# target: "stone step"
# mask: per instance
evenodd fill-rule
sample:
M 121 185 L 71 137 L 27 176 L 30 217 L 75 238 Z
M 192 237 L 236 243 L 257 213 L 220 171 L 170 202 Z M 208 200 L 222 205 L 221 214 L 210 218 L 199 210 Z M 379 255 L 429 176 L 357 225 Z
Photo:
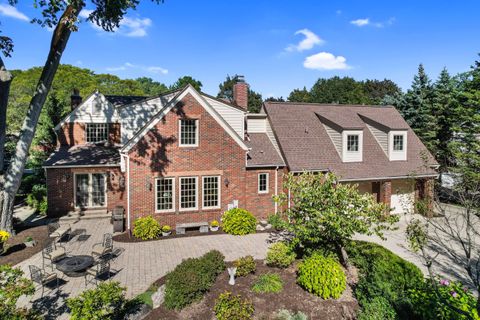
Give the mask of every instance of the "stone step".
M 67 222 L 83 220 L 100 219 L 109 219 L 112 217 L 111 216 L 106 209 L 94 209 L 92 210 L 88 210 L 80 211 L 80 210 L 68 212 L 66 216 L 62 217 L 58 220 Z

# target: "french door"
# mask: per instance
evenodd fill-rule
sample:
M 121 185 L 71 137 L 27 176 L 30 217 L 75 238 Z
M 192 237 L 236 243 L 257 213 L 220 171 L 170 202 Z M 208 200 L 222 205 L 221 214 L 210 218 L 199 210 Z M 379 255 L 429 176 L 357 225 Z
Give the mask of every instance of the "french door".
M 102 173 L 91 173 L 87 174 L 75 174 L 75 206 L 80 208 L 97 207 L 102 207 L 106 206 L 106 175 Z

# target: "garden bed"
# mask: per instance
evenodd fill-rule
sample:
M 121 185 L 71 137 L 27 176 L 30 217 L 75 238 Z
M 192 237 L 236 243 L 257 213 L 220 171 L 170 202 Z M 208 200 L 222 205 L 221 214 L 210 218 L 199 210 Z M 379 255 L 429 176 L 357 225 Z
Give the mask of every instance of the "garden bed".
M 35 254 L 41 251 L 48 241 L 50 241 L 48 234 L 47 226 L 43 225 L 26 229 L 21 231 L 16 235 L 11 237 L 6 244 L 6 250 L 0 257 L 0 264 L 6 264 L 15 265 L 29 258 Z M 32 247 L 26 247 L 24 242 L 27 237 L 31 237 L 37 242 L 36 246 Z
M 279 269 L 266 266 L 262 261 L 256 261 L 257 268 L 255 274 L 251 274 L 245 277 L 237 277 L 235 286 L 229 286 L 228 281 L 229 277 L 227 271 L 224 271 L 217 279 L 213 286 L 201 301 L 190 305 L 180 311 L 174 311 L 166 309 L 163 305 L 158 308 L 153 310 L 145 319 L 153 320 L 156 319 L 216 319 L 213 310 L 215 301 L 220 294 L 226 291 L 230 291 L 234 294 L 239 294 L 244 298 L 251 300 L 255 308 L 254 319 L 273 319 L 276 312 L 280 309 L 286 309 L 294 311 L 301 311 L 307 315 L 309 319 L 355 319 L 358 305 L 349 286 L 347 288 L 340 298 L 336 300 L 330 299 L 326 300 L 309 293 L 300 287 L 296 282 L 295 266 L 292 266 L 287 269 Z M 279 275 L 283 281 L 283 290 L 278 293 L 254 293 L 251 288 L 259 276 L 268 273 L 275 273 Z M 164 283 L 164 277 L 155 282 L 159 285 Z

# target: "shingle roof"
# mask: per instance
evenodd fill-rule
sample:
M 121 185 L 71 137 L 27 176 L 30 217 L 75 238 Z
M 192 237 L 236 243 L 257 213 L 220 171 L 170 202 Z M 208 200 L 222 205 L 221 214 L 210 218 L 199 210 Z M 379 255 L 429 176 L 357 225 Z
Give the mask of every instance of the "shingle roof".
M 264 166 L 285 166 L 285 164 L 281 157 L 273 145 L 267 134 L 263 133 L 249 133 L 249 141 L 246 141 L 247 146 L 252 149 L 248 152 L 247 161 L 247 167 Z
M 278 142 L 288 165 L 291 171 L 314 170 L 329 170 L 334 172 L 343 179 L 367 179 L 387 177 L 396 177 L 412 175 L 426 175 L 437 173 L 431 166 L 437 164 L 435 160 L 394 107 L 363 106 L 351 105 L 333 105 L 265 102 L 265 110 L 269 117 Z M 345 129 L 357 128 L 363 131 L 363 162 L 342 162 L 341 158 L 321 121 L 322 117 L 334 123 L 340 128 Z M 375 138 L 365 124 L 365 117 L 377 122 L 390 129 L 404 129 L 408 131 L 407 161 L 390 161 Z
M 71 166 L 75 165 L 79 166 L 88 165 L 96 165 L 100 166 L 109 165 L 116 165 L 120 163 L 119 147 L 88 144 L 90 145 L 81 145 L 70 147 L 72 148 L 64 147 L 58 149 L 53 153 L 50 156 L 43 164 L 43 166 Z
M 113 95 L 105 95 L 105 97 L 110 103 L 116 107 L 140 101 L 145 99 L 148 97 L 142 96 L 133 96 Z

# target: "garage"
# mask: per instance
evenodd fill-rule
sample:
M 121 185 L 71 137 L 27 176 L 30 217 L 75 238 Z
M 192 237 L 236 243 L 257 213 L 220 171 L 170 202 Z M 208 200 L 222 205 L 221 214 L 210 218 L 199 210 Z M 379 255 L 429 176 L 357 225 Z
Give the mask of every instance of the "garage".
M 392 180 L 392 184 L 391 191 L 392 189 L 391 200 L 391 205 L 392 211 L 390 212 L 394 214 L 407 213 L 413 213 L 414 211 L 415 192 L 414 189 L 414 181 L 410 179 L 406 179 L 404 180 Z

